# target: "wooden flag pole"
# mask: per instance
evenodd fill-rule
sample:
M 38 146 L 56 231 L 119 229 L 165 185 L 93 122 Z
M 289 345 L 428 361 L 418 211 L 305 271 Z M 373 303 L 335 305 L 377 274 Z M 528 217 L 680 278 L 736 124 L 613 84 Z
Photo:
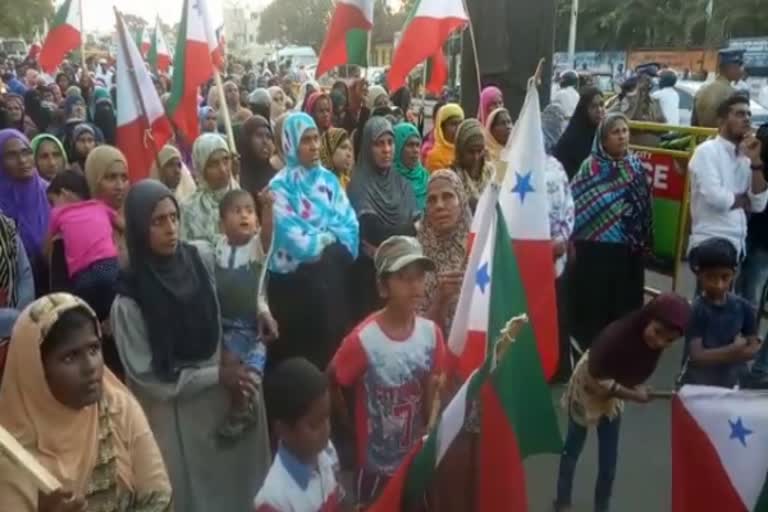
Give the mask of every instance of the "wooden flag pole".
M 220 110 L 223 114 L 226 133 L 231 152 L 234 156 L 237 152 L 231 119 L 226 101 L 221 75 L 218 69 L 214 69 L 214 79 L 217 89 L 217 93 L 221 107 Z
M 7 457 L 20 469 L 29 476 L 36 487 L 45 494 L 50 494 L 62 487 L 60 482 L 27 451 L 6 429 L 0 426 L 0 456 Z
M 159 156 L 159 152 L 152 134 L 148 113 L 141 90 L 132 61 L 128 52 L 128 47 L 129 41 L 124 29 L 125 25 L 119 10 L 113 6 L 117 23 L 117 30 L 120 41 L 126 54 L 127 60 L 128 73 L 131 79 L 131 84 L 138 101 L 142 123 L 145 125 L 144 136 L 142 142 L 145 149 L 150 145 L 153 152 L 155 162 L 159 171 L 161 167 Z
M 470 36 L 470 40 L 472 48 L 475 67 L 478 93 L 478 106 L 481 108 L 480 96 L 482 92 L 482 82 L 480 68 L 479 56 L 477 48 L 476 39 L 471 17 L 469 15 L 467 0 L 462 0 L 468 19 L 468 28 Z

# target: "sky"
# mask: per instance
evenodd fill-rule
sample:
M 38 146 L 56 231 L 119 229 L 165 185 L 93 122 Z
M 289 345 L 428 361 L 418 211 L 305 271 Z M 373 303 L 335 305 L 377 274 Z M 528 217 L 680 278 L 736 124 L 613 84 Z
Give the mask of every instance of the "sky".
M 183 0 L 83 0 L 83 19 L 86 31 L 109 32 L 114 25 L 113 5 L 117 7 L 121 12 L 134 14 L 152 22 L 158 14 L 164 22 L 170 25 L 177 23 L 180 19 Z M 221 7 L 224 0 L 209 0 L 212 16 L 221 20 Z M 61 1 L 56 1 L 56 6 L 60 5 Z

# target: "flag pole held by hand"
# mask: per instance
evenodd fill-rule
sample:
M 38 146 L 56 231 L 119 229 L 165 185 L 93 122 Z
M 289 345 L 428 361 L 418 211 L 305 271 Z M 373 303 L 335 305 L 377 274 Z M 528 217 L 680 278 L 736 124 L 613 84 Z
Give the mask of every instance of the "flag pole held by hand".
M 673 391 L 650 391 L 648 394 L 649 397 L 653 399 L 671 399 L 675 396 L 675 392 Z

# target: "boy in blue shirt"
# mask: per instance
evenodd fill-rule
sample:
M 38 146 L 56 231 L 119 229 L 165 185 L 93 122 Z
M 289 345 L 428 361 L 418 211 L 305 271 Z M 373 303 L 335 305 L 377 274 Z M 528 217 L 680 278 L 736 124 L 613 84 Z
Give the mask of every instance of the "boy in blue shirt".
M 738 263 L 736 251 L 732 244 L 725 239 L 713 238 L 704 242 L 696 248 L 691 264 L 697 277 L 701 293 L 694 302 L 691 322 L 686 335 L 686 346 L 682 376 L 682 383 L 716 386 L 731 388 L 735 387 L 747 370 L 747 363 L 755 357 L 761 345 L 757 332 L 757 324 L 753 307 L 745 300 L 731 292 Z

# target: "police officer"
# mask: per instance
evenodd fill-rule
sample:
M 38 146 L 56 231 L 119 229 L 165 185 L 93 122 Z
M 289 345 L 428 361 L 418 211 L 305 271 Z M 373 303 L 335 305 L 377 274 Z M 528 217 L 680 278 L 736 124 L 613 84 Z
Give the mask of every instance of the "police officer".
M 738 81 L 743 77 L 743 64 L 744 50 L 720 50 L 719 55 L 719 71 L 716 80 L 704 86 L 696 93 L 691 124 L 695 126 L 717 128 L 718 124 L 717 110 L 720 104 L 738 91 L 731 84 Z

